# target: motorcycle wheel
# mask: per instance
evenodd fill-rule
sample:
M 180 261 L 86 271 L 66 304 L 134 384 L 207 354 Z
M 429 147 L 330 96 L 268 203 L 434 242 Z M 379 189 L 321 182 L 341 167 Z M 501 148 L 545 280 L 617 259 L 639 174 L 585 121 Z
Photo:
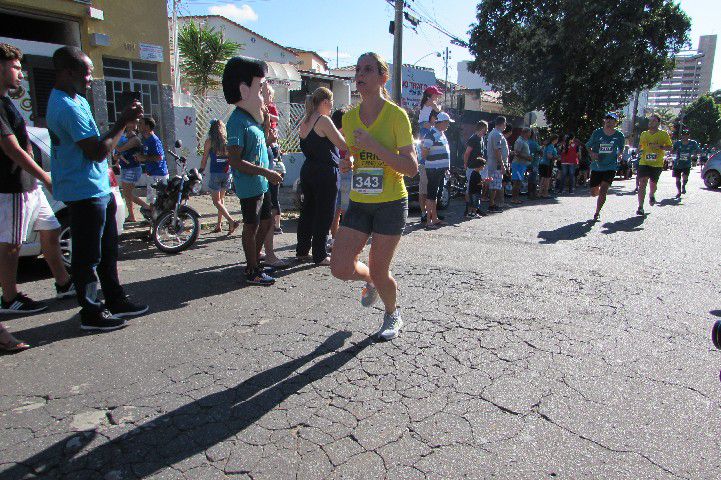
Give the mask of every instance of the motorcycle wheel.
M 179 210 L 177 224 L 173 225 L 173 211 L 165 212 L 158 217 L 152 233 L 154 243 L 159 250 L 166 253 L 178 253 L 192 246 L 197 239 L 200 231 L 200 223 L 197 215 L 189 207 L 184 207 Z

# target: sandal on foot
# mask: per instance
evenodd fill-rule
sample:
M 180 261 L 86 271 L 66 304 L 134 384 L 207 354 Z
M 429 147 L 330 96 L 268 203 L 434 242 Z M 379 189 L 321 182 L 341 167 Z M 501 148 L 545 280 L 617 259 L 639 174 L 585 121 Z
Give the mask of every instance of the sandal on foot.
M 240 226 L 240 222 L 238 221 L 234 221 L 229 225 L 229 229 L 227 235 L 229 236 L 233 234 L 236 229 Z
M 30 345 L 15 338 L 4 326 L 0 326 L 0 352 L 5 353 L 14 353 L 22 351 L 30 348 Z

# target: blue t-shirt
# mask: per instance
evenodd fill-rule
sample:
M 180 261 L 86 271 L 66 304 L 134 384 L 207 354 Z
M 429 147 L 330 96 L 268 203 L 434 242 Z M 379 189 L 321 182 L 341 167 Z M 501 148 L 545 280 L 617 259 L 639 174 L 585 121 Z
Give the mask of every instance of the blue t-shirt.
M 534 139 L 530 139 L 527 141 L 532 159 L 531 162 L 531 166 L 535 168 L 538 166 L 541 159 L 541 148 L 539 144 Z
M 265 135 L 263 129 L 250 114 L 237 106 L 232 113 L 226 125 L 228 146 L 237 146 L 241 148 L 241 159 L 263 168 L 269 168 L 269 162 L 266 145 Z M 262 175 L 248 175 L 232 169 L 233 179 L 237 197 L 241 199 L 256 197 L 264 194 L 268 189 L 268 180 Z
M 545 148 L 543 155 L 539 163 L 541 165 L 553 165 L 553 160 L 549 158 L 549 154 L 551 157 L 555 157 L 559 154 L 556 148 L 553 144 L 549 143 Z
M 216 154 L 215 150 L 211 148 L 209 152 L 210 164 L 210 173 L 215 174 L 226 174 L 230 171 L 227 154 L 224 153 L 223 155 L 219 156 Z
M 70 97 L 67 93 L 54 88 L 49 96 L 46 119 L 51 141 L 51 174 L 54 198 L 61 201 L 73 201 L 105 196 L 111 193 L 108 171 L 107 160 L 95 161 L 88 159 L 76 142 L 84 139 L 101 136 L 94 120 L 87 100 L 81 96 Z
M 145 163 L 146 169 L 146 174 L 150 176 L 163 176 L 168 175 L 168 169 L 164 154 L 163 146 L 161 140 L 153 133 L 148 137 L 143 139 L 142 144 L 143 154 L 149 156 L 161 156 L 161 161 L 148 161 Z
M 126 169 L 135 168 L 141 165 L 135 159 L 135 154 L 140 153 L 140 147 L 136 147 L 125 151 L 121 153 L 123 159 L 120 163 L 120 167 Z M 129 139 L 124 133 L 116 146 L 120 147 L 124 146 L 129 140 Z
M 676 159 L 674 163 L 674 169 L 691 168 L 691 156 L 700 150 L 699 144 L 694 140 L 690 140 L 685 146 L 682 141 L 675 142 L 673 149 L 676 153 Z
M 431 128 L 424 137 L 422 145 L 424 149 L 428 149 L 428 153 L 425 159 L 425 169 L 436 169 L 440 168 L 445 169 L 450 169 L 450 150 L 447 138 L 444 133 L 434 128 Z
M 606 135 L 603 128 L 598 128 L 592 134 L 586 145 L 591 151 L 598 154 L 598 160 L 591 162 L 591 170 L 596 171 L 614 171 L 617 169 L 618 157 L 623 150 L 625 142 L 625 138 L 622 132 L 616 130 L 612 135 Z

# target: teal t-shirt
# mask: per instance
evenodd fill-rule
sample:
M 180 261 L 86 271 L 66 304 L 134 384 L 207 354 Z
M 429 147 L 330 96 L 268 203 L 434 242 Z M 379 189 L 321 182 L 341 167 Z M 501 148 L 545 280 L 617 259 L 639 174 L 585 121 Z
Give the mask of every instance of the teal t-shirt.
M 48 102 L 46 119 L 51 141 L 51 175 L 54 199 L 65 202 L 105 196 L 111 194 L 107 161 L 95 161 L 87 158 L 76 142 L 89 138 L 100 136 L 89 105 L 86 99 L 79 95 L 72 97 L 65 92 L 57 89 L 52 89 Z
M 545 148 L 541 159 L 539 163 L 541 165 L 553 165 L 553 160 L 549 159 L 548 156 L 555 157 L 559 154 L 556 148 L 553 144 L 548 144 Z
M 539 144 L 533 139 L 529 139 L 527 143 L 528 143 L 529 148 L 532 159 L 531 163 L 531 167 L 537 168 L 541 159 L 541 149 Z
M 674 163 L 674 169 L 683 169 L 691 167 L 691 156 L 700 150 L 699 144 L 694 140 L 690 140 L 685 146 L 682 141 L 675 142 L 673 149 L 676 153 L 676 159 Z
M 615 171 L 617 167 L 618 156 L 623 150 L 625 142 L 625 136 L 621 132 L 617 130 L 609 136 L 605 134 L 603 128 L 598 128 L 592 134 L 586 145 L 592 152 L 598 153 L 598 160 L 591 162 L 591 170 L 596 171 Z
M 267 169 L 269 165 L 265 135 L 263 129 L 250 114 L 237 106 L 232 113 L 226 125 L 228 146 L 237 146 L 241 148 L 242 152 L 241 158 L 248 162 Z M 264 194 L 268 189 L 268 180 L 263 176 L 245 174 L 233 169 L 233 180 L 237 197 L 241 199 L 256 197 Z

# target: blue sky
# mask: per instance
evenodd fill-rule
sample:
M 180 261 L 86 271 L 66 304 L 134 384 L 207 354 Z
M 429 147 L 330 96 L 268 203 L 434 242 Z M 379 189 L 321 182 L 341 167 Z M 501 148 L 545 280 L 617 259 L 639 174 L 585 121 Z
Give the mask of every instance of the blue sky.
M 384 0 L 248 0 L 244 1 L 180 0 L 180 14 L 198 14 L 221 13 L 256 32 L 286 46 L 316 51 L 320 53 L 335 67 L 336 47 L 340 50 L 340 66 L 352 64 L 359 54 L 368 51 L 376 51 L 391 61 L 393 37 L 388 33 L 388 23 L 393 17 L 393 8 Z M 470 60 L 471 56 L 466 49 L 449 44 L 449 38 L 421 22 L 416 32 L 404 29 L 403 62 L 412 64 L 429 53 L 418 65 L 434 68 L 437 77 L 444 78 L 444 62 L 433 53 L 450 47 L 449 80 L 457 81 L 456 64 L 459 60 Z M 450 32 L 465 40 L 470 25 L 475 19 L 475 0 L 406 0 L 411 7 L 431 18 Z M 718 0 L 681 0 L 681 6 L 692 18 L 691 40 L 694 48 L 701 34 L 717 34 L 721 43 L 721 10 L 718 6 Z M 711 89 L 721 89 L 721 44 L 717 48 Z

